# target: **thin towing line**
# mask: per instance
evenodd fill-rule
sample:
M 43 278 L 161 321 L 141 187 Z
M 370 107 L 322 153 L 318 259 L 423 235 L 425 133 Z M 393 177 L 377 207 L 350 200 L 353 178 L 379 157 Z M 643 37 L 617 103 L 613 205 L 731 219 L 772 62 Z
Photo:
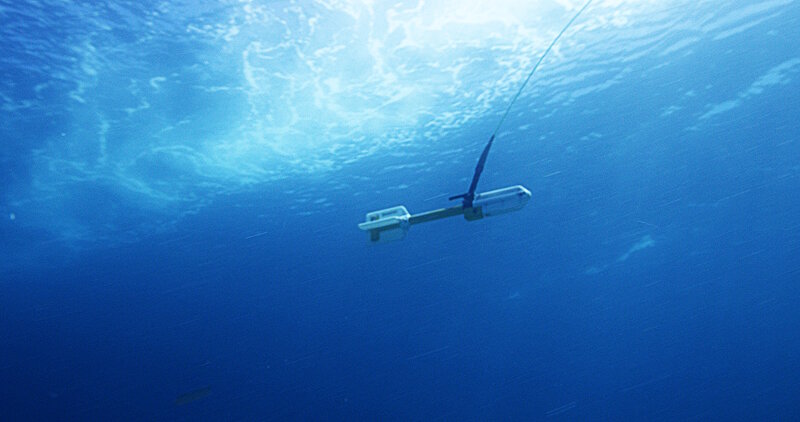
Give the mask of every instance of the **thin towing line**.
M 452 200 L 463 198 L 463 207 L 468 209 L 472 207 L 478 182 L 484 168 L 487 157 L 496 136 L 507 117 L 512 107 L 517 100 L 528 83 L 532 78 L 534 74 L 557 42 L 579 17 L 591 4 L 593 0 L 589 0 L 570 20 L 557 35 L 536 63 L 515 95 L 512 99 L 490 138 L 482 153 L 476 166 L 473 178 L 467 193 L 448 198 Z
M 572 18 L 554 39 L 542 55 L 530 72 L 520 88 L 509 104 L 504 114 L 498 124 L 492 135 L 492 138 L 496 136 L 499 130 L 506 119 L 512 107 L 543 61 L 558 41 L 586 9 L 589 7 L 593 0 L 589 0 Z

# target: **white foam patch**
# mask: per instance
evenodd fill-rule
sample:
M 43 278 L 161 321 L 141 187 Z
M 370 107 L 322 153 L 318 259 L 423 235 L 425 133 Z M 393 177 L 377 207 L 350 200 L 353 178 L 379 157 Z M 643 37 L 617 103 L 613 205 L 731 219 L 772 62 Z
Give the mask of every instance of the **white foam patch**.
M 627 260 L 635 253 L 655 246 L 655 242 L 650 235 L 645 235 L 626 252 L 617 259 L 617 262 L 623 262 Z
M 714 38 L 714 40 L 721 40 L 732 36 L 737 35 L 760 25 L 766 21 L 780 15 L 776 13 L 769 16 L 751 21 L 732 28 L 721 32 L 717 34 Z
M 614 262 L 601 265 L 592 266 L 584 270 L 584 274 L 592 276 L 600 274 L 604 272 L 615 265 L 620 265 L 631 258 L 635 254 L 641 251 L 654 247 L 656 244 L 655 240 L 649 235 L 645 235 L 635 243 L 624 253 L 617 258 Z
M 699 118 L 702 120 L 708 119 L 712 117 L 726 112 L 735 109 L 741 105 L 741 99 L 737 99 L 735 100 L 729 100 L 719 103 L 707 106 L 708 110 Z
M 665 56 L 687 48 L 688 47 L 693 45 L 701 41 L 701 38 L 697 37 L 687 37 L 675 43 L 666 49 L 661 52 L 660 56 Z
M 754 2 L 743 7 L 734 10 L 724 15 L 712 20 L 701 28 L 701 32 L 723 34 L 723 38 L 729 32 L 724 28 L 735 28 L 739 26 L 741 21 L 750 22 L 755 21 L 757 16 L 772 12 L 774 10 L 792 4 L 794 0 L 767 0 L 769 1 Z
M 683 107 L 675 105 L 672 105 L 667 107 L 662 111 L 661 116 L 662 117 L 667 117 L 683 109 Z
M 800 70 L 800 57 L 788 60 L 774 67 L 756 80 L 745 90 L 739 93 L 736 98 L 724 101 L 720 103 L 709 105 L 707 111 L 698 118 L 704 120 L 737 108 L 746 100 L 752 97 L 760 95 L 768 88 L 780 85 L 788 85 L 792 80 L 792 75 Z
M 149 83 L 150 86 L 157 91 L 161 89 L 161 84 L 166 81 L 166 77 L 161 76 L 157 76 L 157 77 L 150 78 Z
M 788 85 L 792 80 L 790 75 L 799 71 L 800 71 L 800 57 L 798 57 L 787 61 L 773 68 L 754 82 L 748 90 L 743 94 L 747 97 L 762 94 L 766 88 L 778 85 Z

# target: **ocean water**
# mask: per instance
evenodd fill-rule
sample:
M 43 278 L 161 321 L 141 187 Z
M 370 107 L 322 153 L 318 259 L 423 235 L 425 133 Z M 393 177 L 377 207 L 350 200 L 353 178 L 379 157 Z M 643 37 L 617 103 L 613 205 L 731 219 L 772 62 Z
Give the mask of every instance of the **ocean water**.
M 570 0 L 367 1 L 319 0 L 120 1 L 0 0 L 0 420 L 800 420 L 800 2 L 789 0 L 596 0 L 562 37 L 517 101 L 494 143 L 478 192 L 522 183 L 533 195 L 522 211 L 470 222 L 457 218 L 412 227 L 405 240 L 375 246 L 357 227 L 367 212 L 402 204 L 415 213 L 450 205 L 446 197 L 465 192 L 479 154 L 513 95 L 552 39 L 584 3 Z

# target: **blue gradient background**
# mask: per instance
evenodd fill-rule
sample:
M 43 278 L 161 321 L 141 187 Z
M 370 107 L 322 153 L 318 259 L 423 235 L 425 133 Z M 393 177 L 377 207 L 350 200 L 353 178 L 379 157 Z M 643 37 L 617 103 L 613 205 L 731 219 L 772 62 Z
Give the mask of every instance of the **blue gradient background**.
M 405 241 L 375 247 L 356 226 L 366 212 L 402 203 L 414 213 L 447 205 L 446 196 L 464 192 L 479 154 L 509 100 L 548 43 L 582 4 L 576 1 L 343 1 L 89 2 L 0 0 L 0 138 L 0 420 L 123 420 L 795 420 L 800 418 L 800 123 L 800 3 L 793 1 L 597 0 L 557 45 L 513 110 L 492 151 L 479 190 L 523 183 L 534 195 L 524 211 L 469 223 L 456 219 L 413 228 Z M 210 394 L 185 404 L 175 403 L 180 395 L 204 387 Z

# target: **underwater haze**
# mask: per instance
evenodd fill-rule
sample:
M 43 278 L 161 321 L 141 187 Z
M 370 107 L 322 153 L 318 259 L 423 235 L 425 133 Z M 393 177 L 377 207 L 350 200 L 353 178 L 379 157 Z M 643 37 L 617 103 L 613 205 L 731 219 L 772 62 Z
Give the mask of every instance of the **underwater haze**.
M 512 98 L 551 41 L 584 4 L 583 0 L 295 0 L 136 1 L 0 0 L 0 420 L 800 420 L 800 2 L 792 0 L 595 0 L 564 34 L 518 98 L 495 141 L 477 192 L 521 184 L 533 194 L 521 211 L 470 222 L 458 217 L 413 227 L 404 240 L 374 245 L 358 226 L 368 212 L 403 204 L 414 214 L 456 204 L 447 198 L 465 192 L 482 149 Z

